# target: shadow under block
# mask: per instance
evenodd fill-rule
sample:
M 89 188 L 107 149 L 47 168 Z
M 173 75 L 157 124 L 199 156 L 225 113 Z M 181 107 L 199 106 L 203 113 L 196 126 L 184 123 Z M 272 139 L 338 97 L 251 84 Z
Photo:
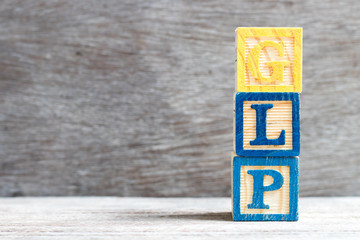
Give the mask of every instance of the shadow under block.
M 232 198 L 233 220 L 236 221 L 298 221 L 298 157 L 241 157 L 234 155 L 232 161 Z
M 236 88 L 237 92 L 302 92 L 302 28 L 236 28 L 236 50 L 237 54 L 236 59 Z
M 236 154 L 240 156 L 298 156 L 300 152 L 300 102 L 298 93 L 236 93 L 235 98 L 235 125 L 234 144 Z

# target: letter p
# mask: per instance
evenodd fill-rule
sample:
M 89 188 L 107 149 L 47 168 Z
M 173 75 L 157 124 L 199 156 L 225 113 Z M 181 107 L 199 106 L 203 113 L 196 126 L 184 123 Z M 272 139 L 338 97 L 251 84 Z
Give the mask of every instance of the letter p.
M 247 173 L 253 176 L 253 196 L 252 203 L 247 205 L 249 209 L 270 209 L 269 205 L 265 205 L 264 202 L 264 192 L 269 191 L 274 191 L 279 189 L 283 186 L 284 179 L 281 173 L 277 171 L 269 169 L 265 170 L 248 170 Z M 264 176 L 266 175 L 273 177 L 273 181 L 272 185 L 264 186 Z

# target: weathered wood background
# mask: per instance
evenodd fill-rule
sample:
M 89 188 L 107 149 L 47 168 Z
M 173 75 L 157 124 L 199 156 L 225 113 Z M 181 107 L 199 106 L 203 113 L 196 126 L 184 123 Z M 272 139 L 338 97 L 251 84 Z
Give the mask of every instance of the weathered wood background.
M 316 197 L 299 199 L 299 206 L 301 210 L 298 222 L 233 222 L 231 214 L 231 198 L 135 198 L 101 197 L 21 197 L 18 198 L 0 198 L 0 238 L 8 240 L 69 240 L 73 239 L 80 240 L 98 239 L 105 240 L 123 239 L 130 240 L 167 240 L 171 239 L 182 240 L 207 240 L 211 239 L 222 240 L 237 240 L 241 239 L 252 240 L 264 239 L 269 240 L 302 240 L 306 239 L 335 240 L 360 240 L 360 226 L 360 197 Z
M 232 149 L 233 104 L 235 47 L 234 31 L 237 26 L 298 26 L 304 28 L 304 52 L 301 130 L 302 140 L 300 190 L 302 196 L 343 195 L 360 195 L 360 9 L 360 1 L 317 0 L 295 1 L 193 1 L 187 0 L 169 1 L 78 1 L 32 0 L 22 1 L 6 0 L 0 2 L 0 196 L 67 195 L 168 196 L 228 196 L 230 192 L 230 153 Z

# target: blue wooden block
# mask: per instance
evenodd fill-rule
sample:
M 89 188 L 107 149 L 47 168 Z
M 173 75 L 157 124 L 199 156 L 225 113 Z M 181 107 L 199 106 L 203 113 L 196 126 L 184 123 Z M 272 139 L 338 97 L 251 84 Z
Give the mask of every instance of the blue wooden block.
M 298 156 L 300 152 L 300 106 L 299 93 L 269 93 L 265 92 L 247 93 L 240 92 L 236 93 L 235 104 L 235 151 L 237 155 L 242 156 Z
M 234 155 L 232 161 L 232 195 L 233 221 L 298 221 L 298 157 L 241 157 Z

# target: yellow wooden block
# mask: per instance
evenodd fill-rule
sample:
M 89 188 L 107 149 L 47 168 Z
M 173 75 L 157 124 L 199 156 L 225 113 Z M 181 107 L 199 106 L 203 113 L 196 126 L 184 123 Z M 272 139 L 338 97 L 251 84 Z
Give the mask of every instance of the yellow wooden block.
M 236 28 L 236 35 L 237 60 L 236 65 L 236 88 L 237 92 L 302 92 L 302 28 Z

